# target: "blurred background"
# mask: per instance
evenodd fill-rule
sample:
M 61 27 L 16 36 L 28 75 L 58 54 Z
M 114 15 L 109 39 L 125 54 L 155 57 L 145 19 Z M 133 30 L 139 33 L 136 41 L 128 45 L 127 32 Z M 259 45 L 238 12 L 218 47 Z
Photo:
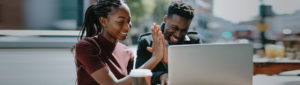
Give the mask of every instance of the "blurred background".
M 95 3 L 96 0 L 1 0 L 0 3 L 0 75 L 0 85 L 15 85 L 19 84 L 32 85 L 74 85 L 76 80 L 74 60 L 74 55 L 70 51 L 70 47 L 77 43 L 80 28 L 83 22 L 83 18 L 86 8 L 91 4 Z M 188 31 L 194 31 L 198 33 L 204 43 L 249 43 L 253 44 L 254 54 L 254 61 L 275 62 L 287 59 L 286 63 L 290 60 L 299 64 L 300 54 L 300 11 L 299 0 L 182 0 L 193 6 L 195 10 L 195 15 Z M 150 32 L 150 26 L 154 23 L 162 23 L 162 20 L 166 13 L 168 5 L 172 0 L 126 0 L 127 3 L 131 10 L 133 27 L 131 29 L 127 38 L 123 43 L 127 44 L 135 53 L 137 45 L 137 37 L 142 33 Z M 300 66 L 292 69 L 292 70 L 299 69 Z

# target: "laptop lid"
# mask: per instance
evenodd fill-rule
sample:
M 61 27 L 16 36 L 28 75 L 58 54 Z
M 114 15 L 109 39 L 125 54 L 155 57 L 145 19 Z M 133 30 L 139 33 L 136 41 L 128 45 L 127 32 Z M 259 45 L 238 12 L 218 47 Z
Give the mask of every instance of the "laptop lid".
M 172 85 L 252 85 L 252 81 L 253 67 L 252 61 L 253 49 L 251 44 L 199 44 L 195 45 L 174 45 L 169 47 L 168 52 L 168 60 L 169 66 L 168 64 L 169 74 L 168 72 L 169 80 L 169 84 Z

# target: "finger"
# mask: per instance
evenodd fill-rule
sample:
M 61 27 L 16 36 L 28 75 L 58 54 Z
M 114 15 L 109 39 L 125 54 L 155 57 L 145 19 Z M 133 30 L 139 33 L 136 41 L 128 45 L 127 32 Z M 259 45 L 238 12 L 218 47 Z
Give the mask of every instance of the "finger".
M 162 80 L 161 83 L 161 85 L 165 85 L 165 80 Z
M 161 31 L 160 26 L 158 25 L 156 25 L 159 31 Z
M 165 40 L 164 39 L 164 37 L 162 37 L 163 39 L 162 39 L 164 50 L 164 56 L 163 61 L 164 63 L 168 63 L 167 59 L 168 61 L 168 52 Z
M 152 38 L 154 41 L 154 33 L 155 35 L 154 31 L 155 32 L 154 26 L 151 26 L 152 34 Z
M 155 29 L 154 25 L 150 27 L 152 27 L 152 39 L 155 40 Z
M 163 41 L 162 43 L 163 37 L 161 36 L 163 36 L 161 31 L 158 31 L 158 36 L 160 44 L 163 45 Z
M 156 24 L 153 26 L 155 26 L 156 34 L 157 41 L 159 38 L 159 31 Z
M 147 47 L 147 49 L 146 47 L 147 51 L 149 51 L 151 54 L 153 51 L 151 47 Z
M 156 41 L 158 46 L 160 44 L 161 36 L 160 38 L 161 34 L 162 33 L 160 33 L 158 28 L 156 24 L 155 23 L 156 35 Z
M 157 41 L 157 33 L 156 29 L 157 30 L 154 22 L 153 26 L 154 30 L 153 35 L 153 40 L 154 42 Z
M 165 45 L 164 37 L 161 31 L 159 31 L 160 36 L 159 36 L 161 40 L 160 43 L 161 41 L 162 45 Z
M 167 83 L 168 80 L 165 80 L 165 85 L 168 85 L 168 81 Z

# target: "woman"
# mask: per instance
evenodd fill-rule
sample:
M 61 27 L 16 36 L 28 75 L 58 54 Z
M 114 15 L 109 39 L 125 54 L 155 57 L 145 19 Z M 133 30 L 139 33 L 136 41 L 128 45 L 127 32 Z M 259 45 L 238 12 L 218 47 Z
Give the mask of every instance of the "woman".
M 129 72 L 133 67 L 133 57 L 132 53 L 126 46 L 119 42 L 120 41 L 125 40 L 128 32 L 131 27 L 131 16 L 130 11 L 128 7 L 124 1 L 120 0 L 100 0 L 96 4 L 89 7 L 86 12 L 81 34 L 80 39 L 81 39 L 76 45 L 76 63 L 77 71 L 78 85 L 131 85 L 132 79 L 128 76 Z M 162 59 L 164 54 L 163 51 L 166 44 L 160 44 L 164 42 L 164 38 L 160 30 L 159 26 L 152 26 L 153 38 L 153 57 L 143 65 L 139 68 L 146 69 L 153 69 Z

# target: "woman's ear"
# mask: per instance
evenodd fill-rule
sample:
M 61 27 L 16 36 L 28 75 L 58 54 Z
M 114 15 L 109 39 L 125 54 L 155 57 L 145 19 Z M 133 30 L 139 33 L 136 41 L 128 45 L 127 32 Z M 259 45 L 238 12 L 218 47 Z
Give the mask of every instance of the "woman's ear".
M 100 24 L 101 24 L 103 28 L 105 28 L 107 23 L 107 19 L 103 17 L 101 17 L 99 18 Z

